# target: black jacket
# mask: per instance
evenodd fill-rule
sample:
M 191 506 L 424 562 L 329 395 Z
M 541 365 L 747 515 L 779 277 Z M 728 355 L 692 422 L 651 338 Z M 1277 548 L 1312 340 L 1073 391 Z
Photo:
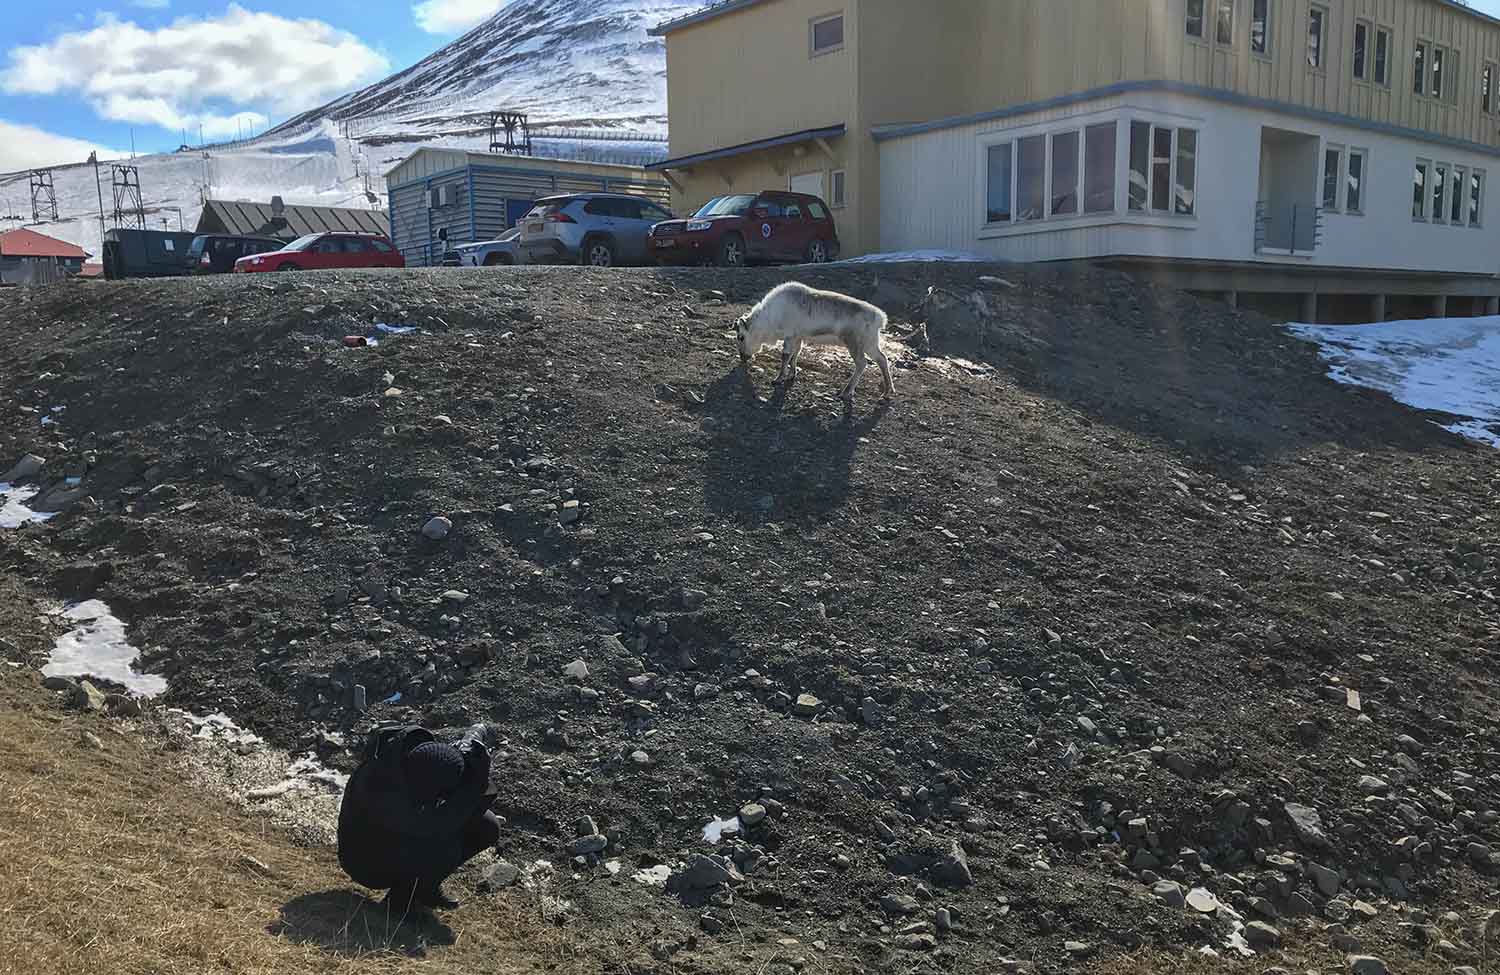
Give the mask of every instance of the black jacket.
M 337 830 L 340 863 L 353 880 L 379 890 L 414 879 L 441 879 L 463 862 L 462 830 L 466 822 L 487 812 L 496 792 L 489 787 L 490 760 L 486 749 L 476 743 L 464 748 L 465 770 L 460 784 L 445 800 L 425 806 L 417 804 L 409 795 L 402 769 L 402 758 L 414 746 L 437 738 L 431 733 L 415 725 L 378 728 L 370 734 L 363 761 L 350 778 L 342 802 Z

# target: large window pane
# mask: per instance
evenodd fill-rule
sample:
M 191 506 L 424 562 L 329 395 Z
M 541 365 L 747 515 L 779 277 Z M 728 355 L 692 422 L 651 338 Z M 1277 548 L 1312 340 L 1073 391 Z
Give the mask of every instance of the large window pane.
M 1233 44 L 1234 34 L 1233 27 L 1235 0 L 1218 0 L 1217 7 L 1216 32 L 1216 42 L 1221 45 L 1229 46 Z
M 1186 24 L 1185 29 L 1188 36 L 1200 38 L 1204 37 L 1204 16 L 1205 0 L 1187 0 Z
M 1417 219 L 1424 219 L 1426 215 L 1426 181 L 1427 163 L 1418 160 L 1414 170 L 1414 176 L 1413 217 Z
M 1051 192 L 1050 214 L 1055 215 L 1067 215 L 1079 213 L 1078 188 L 1080 172 L 1080 134 L 1076 131 L 1055 134 L 1052 139 Z
M 1183 128 L 1177 131 L 1178 144 L 1177 149 L 1177 172 L 1175 194 L 1175 212 L 1181 215 L 1194 215 L 1196 206 L 1195 194 L 1196 184 L 1196 149 L 1197 135 L 1196 130 Z
M 1152 136 L 1151 205 L 1153 210 L 1167 212 L 1170 208 L 1172 146 L 1172 130 L 1168 128 L 1155 128 Z
M 1350 213 L 1362 213 L 1362 189 L 1365 158 L 1363 152 L 1351 152 L 1349 158 L 1346 182 L 1346 210 Z
M 1427 67 L 1426 44 L 1419 43 L 1415 46 L 1414 57 L 1413 92 L 1420 95 L 1426 93 L 1426 75 Z
M 1128 197 L 1128 208 L 1135 211 L 1143 211 L 1147 209 L 1149 197 L 1150 124 L 1145 122 L 1132 122 L 1130 129 L 1130 159 Z
M 1388 69 L 1390 36 L 1388 31 L 1377 29 L 1376 34 L 1374 76 L 1374 81 L 1381 85 L 1389 85 Z
M 987 152 L 987 186 L 986 223 L 1009 223 L 1012 218 L 1012 143 L 990 146 Z
M 1465 204 L 1464 193 L 1467 171 L 1463 169 L 1455 168 L 1451 174 L 1449 191 L 1450 203 L 1450 221 L 1456 225 L 1462 226 L 1464 221 Z
M 1309 13 L 1307 47 L 1307 56 L 1308 64 L 1313 67 L 1321 67 L 1323 62 L 1324 33 L 1326 17 L 1326 11 L 1318 7 L 1312 7 Z
M 834 16 L 814 23 L 812 27 L 812 41 L 813 53 L 822 53 L 842 46 L 844 42 L 844 25 L 842 16 Z
M 1481 216 L 1484 176 L 1484 173 L 1478 171 L 1470 173 L 1468 223 L 1470 227 L 1477 227 L 1481 225 Z
M 1099 213 L 1114 212 L 1117 124 L 1112 122 L 1090 126 L 1085 132 L 1084 209 L 1086 213 Z
M 1431 215 L 1433 220 L 1441 222 L 1446 220 L 1446 213 L 1444 202 L 1447 185 L 1447 167 L 1439 163 L 1432 170 L 1432 194 L 1433 204 Z
M 1354 38 L 1355 38 L 1353 58 L 1353 74 L 1356 79 L 1366 79 L 1368 33 L 1368 27 L 1362 23 L 1356 23 Z
M 1018 141 L 1016 167 L 1016 220 L 1041 220 L 1045 212 L 1046 141 L 1043 136 L 1033 136 Z
M 1268 53 L 1269 30 L 1270 19 L 1269 14 L 1270 0 L 1253 0 L 1252 5 L 1251 31 L 1250 40 L 1252 53 L 1263 54 Z
M 1342 152 L 1338 149 L 1326 149 L 1325 154 L 1322 199 L 1322 207 L 1326 210 L 1337 210 L 1339 185 L 1342 166 Z

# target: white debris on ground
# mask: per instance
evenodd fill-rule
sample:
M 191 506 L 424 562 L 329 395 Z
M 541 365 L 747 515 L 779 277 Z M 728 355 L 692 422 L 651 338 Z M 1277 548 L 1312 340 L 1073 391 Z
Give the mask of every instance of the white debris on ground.
M 1353 326 L 1323 326 L 1289 323 L 1286 327 L 1295 335 L 1318 344 L 1322 358 L 1329 364 L 1329 377 L 1336 382 L 1379 390 L 1414 408 L 1446 413 L 1458 418 L 1454 422 L 1437 424 L 1454 433 L 1500 448 L 1500 316 L 1402 321 Z
M 121 685 L 133 696 L 153 697 L 167 691 L 167 681 L 163 676 L 138 672 L 134 665 L 141 652 L 127 641 L 125 623 L 113 614 L 107 604 L 99 600 L 88 600 L 65 607 L 55 614 L 76 626 L 58 637 L 47 664 L 41 669 L 44 676 L 99 678 Z
M 14 529 L 26 524 L 45 522 L 56 516 L 54 513 L 43 513 L 32 511 L 24 503 L 39 493 L 39 488 L 17 486 L 4 482 L 0 482 L 0 529 Z
M 716 817 L 703 827 L 702 836 L 705 842 L 716 845 L 722 841 L 726 832 L 733 836 L 738 836 L 742 830 L 742 825 L 737 815 L 728 818 L 722 819 Z
M 834 263 L 845 264 L 902 263 L 950 262 L 959 263 L 1003 263 L 994 258 L 974 253 L 939 249 L 920 249 L 916 250 L 870 254 L 841 260 Z
M 291 832 L 298 841 L 308 845 L 329 846 L 336 845 L 338 812 L 348 777 L 326 767 L 310 756 L 295 757 L 274 747 L 220 713 L 203 717 L 172 709 L 163 714 L 168 729 L 182 735 L 188 745 L 182 762 L 195 784 L 223 796 L 241 808 L 266 818 Z

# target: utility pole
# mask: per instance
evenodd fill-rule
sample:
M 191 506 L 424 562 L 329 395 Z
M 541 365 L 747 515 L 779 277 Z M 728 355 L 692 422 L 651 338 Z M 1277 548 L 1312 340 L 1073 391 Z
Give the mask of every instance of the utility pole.
M 105 219 L 102 198 L 102 187 L 100 180 L 99 162 L 96 150 L 90 153 L 89 161 L 93 166 L 96 178 L 96 191 L 98 195 L 99 209 L 99 223 L 101 235 L 101 249 L 102 249 L 105 232 Z

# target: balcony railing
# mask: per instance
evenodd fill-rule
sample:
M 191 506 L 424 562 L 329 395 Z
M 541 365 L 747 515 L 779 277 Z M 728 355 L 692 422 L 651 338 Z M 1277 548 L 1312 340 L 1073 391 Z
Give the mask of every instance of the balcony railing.
M 1283 203 L 1263 200 L 1256 204 L 1255 245 L 1256 253 L 1299 254 L 1313 254 L 1322 242 L 1323 216 L 1321 208 L 1310 204 Z

